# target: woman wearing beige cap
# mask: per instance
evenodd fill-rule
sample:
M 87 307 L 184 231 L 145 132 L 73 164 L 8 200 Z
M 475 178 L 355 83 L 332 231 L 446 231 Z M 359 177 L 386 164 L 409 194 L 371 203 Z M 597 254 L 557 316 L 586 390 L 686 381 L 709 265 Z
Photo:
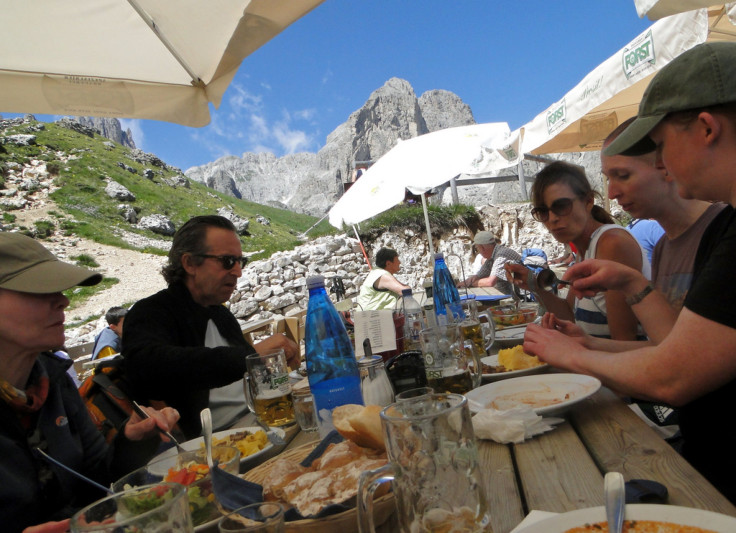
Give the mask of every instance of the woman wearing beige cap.
M 155 427 L 168 431 L 178 419 L 178 413 L 169 408 L 158 411 L 145 407 L 151 418 L 143 420 L 134 414 L 109 448 L 92 422 L 78 392 L 66 373 L 70 362 L 58 359 L 51 352 L 64 344 L 64 310 L 70 302 L 61 292 L 77 285 L 93 285 L 101 281 L 101 275 L 61 261 L 33 239 L 16 233 L 0 232 L 0 480 L 0 523 L 4 532 L 67 531 L 66 518 L 78 508 L 104 496 L 100 490 L 41 458 L 39 450 L 70 468 L 104 485 L 142 464 L 155 453 L 159 440 L 151 438 L 159 433 Z M 28 526 L 51 520 L 63 520 L 56 525 Z

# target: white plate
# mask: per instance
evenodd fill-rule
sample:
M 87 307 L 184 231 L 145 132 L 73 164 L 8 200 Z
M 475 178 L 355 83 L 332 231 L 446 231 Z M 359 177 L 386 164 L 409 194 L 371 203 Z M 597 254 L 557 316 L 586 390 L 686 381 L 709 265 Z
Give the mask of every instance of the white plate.
M 489 374 L 482 374 L 483 381 L 495 381 L 529 375 L 545 373 L 549 370 L 549 364 L 542 364 L 542 365 L 526 369 L 501 372 Z M 482 357 L 481 362 L 491 366 L 498 366 L 499 364 L 498 354 Z
M 274 446 L 270 441 L 261 450 L 247 457 L 241 457 L 240 463 L 242 471 L 245 465 L 254 466 L 256 461 Z M 239 428 L 233 428 L 214 433 L 213 438 L 221 439 L 227 436 L 244 431 L 248 431 L 251 435 L 259 431 L 264 431 L 259 427 L 241 427 Z M 182 448 L 187 451 L 192 451 L 200 449 L 204 441 L 202 436 L 182 443 Z M 149 464 L 159 460 L 174 456 L 178 453 L 176 447 L 172 447 L 158 455 L 149 461 Z M 271 428 L 275 434 L 283 438 L 285 437 L 285 431 L 279 428 Z
M 667 505 L 641 504 L 627 504 L 625 512 L 627 520 L 651 520 L 675 523 L 681 525 L 699 527 L 720 533 L 731 533 L 736 531 L 736 518 L 714 512 L 698 509 Z M 572 511 L 547 518 L 521 529 L 518 533 L 562 533 L 574 527 L 580 527 L 586 524 L 606 521 L 605 509 L 603 506 Z
M 495 338 L 494 342 L 501 346 L 511 346 L 523 343 L 524 337 L 526 330 L 526 326 L 521 327 L 515 327 L 507 329 L 503 329 L 495 331 Z
M 479 405 L 485 408 L 492 407 L 502 411 L 519 406 L 530 406 L 537 415 L 546 415 L 559 414 L 565 411 L 570 407 L 595 393 L 601 387 L 601 382 L 597 379 L 589 376 L 574 374 L 544 374 L 512 378 L 481 386 L 465 394 L 471 404 L 470 410 L 477 413 Z

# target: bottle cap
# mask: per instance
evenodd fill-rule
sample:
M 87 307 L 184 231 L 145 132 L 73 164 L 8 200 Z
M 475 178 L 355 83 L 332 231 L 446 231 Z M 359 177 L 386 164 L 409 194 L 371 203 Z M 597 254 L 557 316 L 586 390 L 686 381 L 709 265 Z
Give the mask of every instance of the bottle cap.
M 325 284 L 324 280 L 324 276 L 320 275 L 313 276 L 307 277 L 306 281 L 306 285 L 308 289 L 319 287 L 324 287 Z
M 440 259 L 444 259 L 444 255 L 443 252 L 436 252 L 434 258 L 435 260 Z
M 412 296 L 413 294 L 412 288 L 402 289 L 402 296 Z

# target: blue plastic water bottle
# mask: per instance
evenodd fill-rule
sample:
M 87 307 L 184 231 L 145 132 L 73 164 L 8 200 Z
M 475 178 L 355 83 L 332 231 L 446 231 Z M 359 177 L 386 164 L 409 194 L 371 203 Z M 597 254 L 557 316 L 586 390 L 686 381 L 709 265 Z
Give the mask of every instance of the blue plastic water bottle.
M 305 328 L 305 351 L 308 377 L 318 416 L 320 435 L 324 437 L 334 428 L 331 418 L 331 412 L 335 407 L 346 404 L 364 404 L 360 386 L 360 375 L 352 344 L 340 316 L 331 301 L 325 289 L 323 276 L 307 277 L 307 285 L 309 296 Z
M 443 253 L 435 253 L 435 260 L 433 278 L 433 298 L 438 325 L 443 325 L 459 320 L 463 315 L 462 307 L 460 303 L 460 297 L 454 281 L 445 262 Z M 448 306 L 452 316 L 448 317 Z

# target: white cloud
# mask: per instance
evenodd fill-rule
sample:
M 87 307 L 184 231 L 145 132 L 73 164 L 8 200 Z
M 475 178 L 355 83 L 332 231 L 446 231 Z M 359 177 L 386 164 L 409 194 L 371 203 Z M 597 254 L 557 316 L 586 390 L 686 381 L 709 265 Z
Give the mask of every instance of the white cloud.
M 213 112 L 211 123 L 197 134 L 192 135 L 193 139 L 207 149 L 213 158 L 232 153 L 257 152 L 270 152 L 277 156 L 316 149 L 315 135 L 304 128 L 295 128 L 294 122 L 306 122 L 311 124 L 317 115 L 316 109 L 304 109 L 292 111 L 282 108 L 276 112 L 275 106 L 269 107 L 267 98 L 248 90 L 245 86 L 235 83 L 230 86 L 229 92 L 230 96 L 224 100 L 221 108 Z M 265 82 L 260 85 L 265 89 L 270 90 L 270 86 Z
M 328 83 L 331 79 L 333 77 L 333 73 L 331 69 L 328 68 L 325 72 L 322 77 L 321 82 L 324 85 Z
M 290 129 L 288 124 L 279 121 L 274 127 L 272 131 L 274 137 L 287 154 L 292 154 L 299 151 L 305 151 L 312 145 L 312 139 L 303 131 Z
M 295 118 L 307 121 L 311 120 L 312 118 L 316 116 L 316 109 L 312 108 L 308 108 L 310 109 L 299 110 L 292 113 Z
M 231 85 L 232 91 L 231 95 L 227 100 L 235 113 L 242 111 L 251 112 L 259 110 L 262 104 L 262 97 L 249 92 L 239 84 L 233 83 Z

